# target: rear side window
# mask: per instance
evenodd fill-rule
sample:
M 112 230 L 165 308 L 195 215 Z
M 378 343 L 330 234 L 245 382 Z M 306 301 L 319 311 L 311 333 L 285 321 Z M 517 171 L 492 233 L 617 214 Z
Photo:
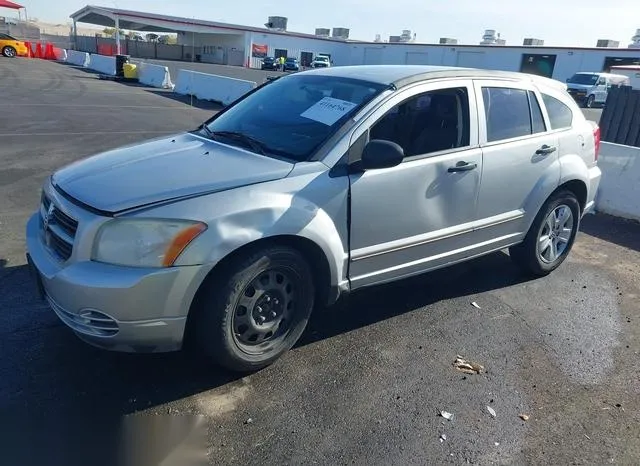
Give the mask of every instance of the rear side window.
M 532 133 L 535 134 L 545 132 L 546 128 L 541 108 L 537 98 L 534 92 L 530 91 L 528 93 L 529 97 L 531 112 Z
M 542 94 L 543 101 L 548 113 L 552 130 L 568 128 L 572 127 L 573 113 L 569 107 L 559 100 L 546 94 Z
M 482 91 L 485 109 L 487 129 L 487 141 L 491 142 L 503 140 L 530 135 L 532 134 L 532 125 L 528 93 L 526 90 L 497 87 L 483 87 Z

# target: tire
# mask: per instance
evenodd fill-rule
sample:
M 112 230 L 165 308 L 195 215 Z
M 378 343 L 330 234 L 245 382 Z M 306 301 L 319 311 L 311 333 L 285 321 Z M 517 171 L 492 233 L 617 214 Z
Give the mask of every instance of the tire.
M 249 252 L 238 257 L 208 283 L 195 318 L 195 334 L 198 345 L 210 359 L 219 365 L 235 372 L 252 372 L 270 365 L 295 344 L 305 329 L 314 305 L 315 288 L 311 268 L 305 259 L 297 250 L 282 246 L 276 246 L 257 251 Z
M 563 263 L 572 248 L 579 227 L 581 211 L 579 203 L 575 195 L 566 189 L 552 195 L 545 203 L 538 213 L 523 242 L 516 246 L 510 248 L 510 258 L 526 272 L 535 276 L 544 276 L 549 274 Z M 571 216 L 564 221 L 567 209 Z M 570 225 L 571 231 L 567 233 L 566 228 Z M 560 218 L 560 223 L 553 221 Z
M 593 95 L 589 95 L 587 99 L 585 104 L 586 108 L 593 108 L 595 101 L 595 96 Z
M 14 58 L 17 56 L 17 52 L 15 48 L 10 46 L 5 46 L 2 50 L 2 55 L 8 58 Z

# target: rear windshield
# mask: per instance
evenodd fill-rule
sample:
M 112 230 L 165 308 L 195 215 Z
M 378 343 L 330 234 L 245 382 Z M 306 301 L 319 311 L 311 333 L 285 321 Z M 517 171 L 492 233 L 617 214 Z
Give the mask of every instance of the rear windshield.
M 17 39 L 7 34 L 1 33 L 0 35 L 0 39 L 5 40 L 17 40 Z
M 566 82 L 574 84 L 593 85 L 598 81 L 598 75 L 592 74 L 575 74 Z

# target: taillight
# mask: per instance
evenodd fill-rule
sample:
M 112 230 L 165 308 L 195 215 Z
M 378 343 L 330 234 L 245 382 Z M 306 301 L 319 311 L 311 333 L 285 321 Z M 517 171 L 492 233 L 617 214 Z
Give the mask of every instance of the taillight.
M 599 126 L 596 126 L 593 131 L 594 142 L 595 150 L 595 161 L 597 161 L 599 155 L 601 143 L 601 131 Z

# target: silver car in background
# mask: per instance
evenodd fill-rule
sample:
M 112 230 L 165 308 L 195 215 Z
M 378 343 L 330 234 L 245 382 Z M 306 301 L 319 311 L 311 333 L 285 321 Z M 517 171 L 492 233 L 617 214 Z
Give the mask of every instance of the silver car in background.
M 547 275 L 565 260 L 573 244 L 582 216 L 592 208 L 601 175 L 597 162 L 600 129 L 584 117 L 563 83 L 529 75 L 491 71 L 417 66 L 362 66 L 319 69 L 290 75 L 268 82 L 211 118 L 197 130 L 103 153 L 56 171 L 44 184 L 41 204 L 26 228 L 28 256 L 41 292 L 59 318 L 83 340 L 106 349 L 137 352 L 178 350 L 191 337 L 215 362 L 236 371 L 252 371 L 268 365 L 293 346 L 303 332 L 314 305 L 329 305 L 350 291 L 404 278 L 508 248 L 514 260 L 532 275 Z

